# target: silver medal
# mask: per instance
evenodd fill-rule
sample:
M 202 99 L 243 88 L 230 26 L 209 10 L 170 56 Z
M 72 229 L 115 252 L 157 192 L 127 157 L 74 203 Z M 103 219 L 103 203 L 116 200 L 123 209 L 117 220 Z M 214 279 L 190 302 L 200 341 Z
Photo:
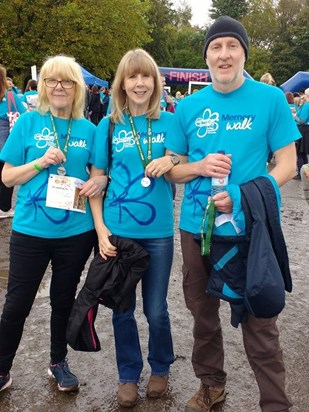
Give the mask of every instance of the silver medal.
M 149 187 L 151 183 L 150 179 L 148 177 L 144 177 L 141 181 L 141 185 L 144 187 Z
M 59 166 L 61 167 L 58 167 L 57 171 L 58 175 L 64 176 L 65 174 L 66 176 L 66 170 L 64 166 Z

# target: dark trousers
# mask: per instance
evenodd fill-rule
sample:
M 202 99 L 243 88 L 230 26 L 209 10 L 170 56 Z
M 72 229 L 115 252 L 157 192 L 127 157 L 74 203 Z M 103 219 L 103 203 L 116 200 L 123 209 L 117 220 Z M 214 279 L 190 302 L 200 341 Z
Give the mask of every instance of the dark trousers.
M 224 387 L 226 383 L 226 374 L 224 370 L 224 354 L 222 333 L 219 314 L 220 299 L 205 293 L 210 271 L 210 265 L 208 259 L 200 255 L 200 246 L 193 238 L 193 234 L 181 230 L 181 241 L 184 264 L 183 269 L 183 286 L 186 305 L 193 315 L 194 321 L 193 335 L 194 339 L 192 362 L 196 376 L 205 384 L 211 386 Z M 260 390 L 260 406 L 263 412 L 287 412 L 292 405 L 285 394 L 285 368 L 282 357 L 282 352 L 279 342 L 279 334 L 276 324 L 276 318 L 266 319 L 257 319 L 250 315 L 247 322 L 242 325 L 243 341 L 247 357 L 254 374 Z
M 0 210 L 5 211 L 5 212 L 11 209 L 12 205 L 12 198 L 14 187 L 9 188 L 5 186 L 2 180 L 2 171 L 4 164 L 4 163 L 0 161 Z
M 0 375 L 8 373 L 11 367 L 22 336 L 25 321 L 31 310 L 38 289 L 48 265 L 51 261 L 52 273 L 50 289 L 51 319 L 50 323 L 51 333 L 51 363 L 58 363 L 66 357 L 67 351 L 66 331 L 68 319 L 74 300 L 81 274 L 90 255 L 97 238 L 94 230 L 67 238 L 49 239 L 30 236 L 13 231 L 10 242 L 10 262 L 8 286 L 6 298 L 0 323 Z

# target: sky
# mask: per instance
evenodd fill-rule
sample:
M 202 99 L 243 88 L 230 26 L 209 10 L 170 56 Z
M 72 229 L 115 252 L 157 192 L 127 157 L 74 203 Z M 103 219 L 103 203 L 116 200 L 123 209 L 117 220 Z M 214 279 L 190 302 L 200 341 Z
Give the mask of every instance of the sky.
M 212 2 L 211 0 L 186 0 L 186 2 L 192 9 L 192 14 L 193 16 L 191 22 L 192 25 L 197 25 L 201 27 L 205 25 L 209 19 L 208 15 L 208 11 L 210 6 Z M 177 7 L 181 4 L 181 0 L 174 0 L 173 2 L 176 7 Z

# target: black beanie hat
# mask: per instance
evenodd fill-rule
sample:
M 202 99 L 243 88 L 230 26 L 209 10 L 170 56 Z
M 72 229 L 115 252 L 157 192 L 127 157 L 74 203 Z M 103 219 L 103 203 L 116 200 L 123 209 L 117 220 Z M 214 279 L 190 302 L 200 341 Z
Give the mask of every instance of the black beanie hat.
M 222 16 L 215 20 L 215 21 L 209 29 L 206 35 L 205 42 L 203 50 L 203 58 L 205 58 L 206 52 L 210 42 L 215 39 L 219 37 L 233 37 L 240 41 L 241 44 L 244 49 L 245 53 L 246 61 L 248 58 L 249 41 L 248 37 L 247 32 L 244 26 L 238 21 L 228 16 Z

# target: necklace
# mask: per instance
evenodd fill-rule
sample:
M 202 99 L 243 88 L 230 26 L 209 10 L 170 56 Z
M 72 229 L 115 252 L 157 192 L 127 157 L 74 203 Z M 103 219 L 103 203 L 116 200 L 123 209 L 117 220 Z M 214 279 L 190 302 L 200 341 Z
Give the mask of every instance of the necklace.
M 148 163 L 149 164 L 152 159 L 152 126 L 151 119 L 148 119 L 147 135 L 148 139 L 147 158 L 145 158 L 140 142 L 140 141 L 135 125 L 134 120 L 129 110 L 128 112 L 128 116 L 133 136 L 135 143 L 144 169 L 144 171 Z M 150 179 L 146 176 L 141 180 L 141 185 L 144 187 L 148 187 L 151 183 Z
M 55 121 L 53 116 L 51 112 L 50 111 L 50 116 L 54 134 L 54 138 L 56 143 L 56 147 L 59 149 L 63 151 L 64 154 L 67 158 L 68 146 L 71 133 L 72 121 L 72 116 L 70 119 L 68 130 L 67 132 L 65 144 L 63 149 L 61 149 L 57 131 Z M 62 165 L 58 167 L 57 171 L 58 175 L 62 175 L 62 176 L 66 175 L 66 170 L 63 164 L 63 163 L 60 164 Z

